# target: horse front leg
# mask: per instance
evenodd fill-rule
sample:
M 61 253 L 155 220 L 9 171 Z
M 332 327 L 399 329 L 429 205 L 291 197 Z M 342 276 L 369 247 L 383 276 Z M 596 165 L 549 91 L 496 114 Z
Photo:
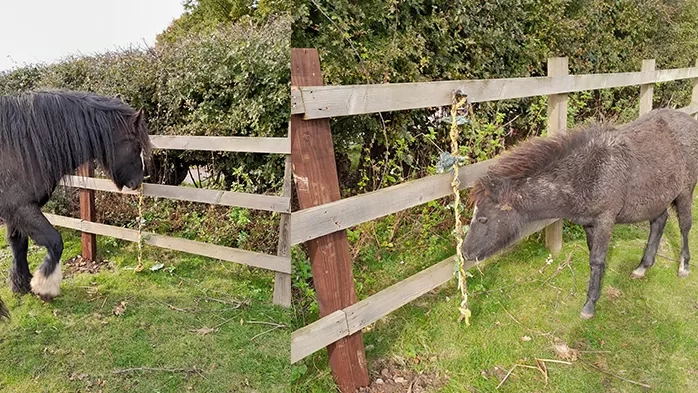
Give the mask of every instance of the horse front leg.
M 587 299 L 580 313 L 581 319 L 589 319 L 593 317 L 595 312 L 595 305 L 600 296 L 600 290 L 604 273 L 607 251 L 614 223 L 595 224 L 584 228 L 587 235 L 587 241 L 590 251 L 590 276 L 587 293 Z
M 28 237 L 21 232 L 16 230 L 13 226 L 7 225 L 6 239 L 11 249 L 13 255 L 13 259 L 9 274 L 9 284 L 11 291 L 17 294 L 25 294 L 31 291 L 30 282 L 32 278 L 29 268 L 27 259 L 28 243 Z
M 643 256 L 639 265 L 633 271 L 630 278 L 637 279 L 644 277 L 646 270 L 650 268 L 655 262 L 656 256 L 668 217 L 668 210 L 665 209 L 659 216 L 651 220 L 650 221 L 650 231 L 648 241 L 645 248 Z
M 63 250 L 63 242 L 60 234 L 50 223 L 43 214 L 37 205 L 29 205 L 18 210 L 17 217 L 21 217 L 21 223 L 26 232 L 34 241 L 38 245 L 46 248 L 47 254 L 43 262 L 30 280 L 31 291 L 36 294 L 44 301 L 49 301 L 60 294 L 60 283 L 62 279 L 62 273 L 60 262 Z

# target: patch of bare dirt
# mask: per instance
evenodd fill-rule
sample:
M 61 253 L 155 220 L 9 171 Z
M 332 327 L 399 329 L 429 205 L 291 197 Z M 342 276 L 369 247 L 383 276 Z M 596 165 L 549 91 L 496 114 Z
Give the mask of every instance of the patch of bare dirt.
M 418 372 L 412 369 L 405 361 L 398 359 L 382 359 L 374 361 L 369 370 L 370 386 L 361 388 L 355 393 L 396 393 L 400 392 L 409 393 L 423 393 L 436 391 L 446 383 L 447 377 L 435 371 Z M 418 358 L 415 362 L 421 362 Z
M 72 258 L 64 263 L 63 274 L 66 278 L 77 274 L 84 273 L 94 274 L 99 272 L 104 269 L 112 271 L 113 267 L 110 262 L 106 260 L 98 261 L 91 261 L 83 258 L 79 255 L 73 258 Z

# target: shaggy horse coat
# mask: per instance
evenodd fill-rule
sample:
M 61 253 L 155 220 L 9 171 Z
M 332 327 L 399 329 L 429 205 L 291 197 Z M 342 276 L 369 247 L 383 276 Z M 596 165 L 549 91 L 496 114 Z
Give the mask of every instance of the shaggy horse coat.
M 120 190 L 125 186 L 134 189 L 139 187 L 144 177 L 144 160 L 149 157 L 151 148 L 147 128 L 141 114 L 120 100 L 89 93 L 66 91 L 39 91 L 20 95 L 0 96 L 0 215 L 6 226 L 7 240 L 12 250 L 13 260 L 9 275 L 11 291 L 21 294 L 33 292 L 48 301 L 59 294 L 59 285 L 62 278 L 60 264 L 63 248 L 62 238 L 40 210 L 51 196 L 55 188 L 63 177 L 72 173 L 81 165 L 96 160 Z M 47 250 L 47 255 L 34 276 L 30 273 L 27 261 L 28 237 Z M 9 315 L 0 299 L 0 319 Z
M 551 219 L 567 219 L 584 227 L 590 254 L 590 276 L 586 302 L 581 311 L 581 318 L 590 318 L 594 315 L 605 267 L 607 250 L 614 224 L 650 221 L 650 233 L 640 264 L 632 273 L 633 278 L 643 277 L 647 269 L 653 265 L 671 206 L 676 210 L 682 239 L 681 256 L 677 275 L 684 277 L 688 275 L 690 258 L 688 235 L 692 225 L 691 209 L 694 189 L 698 180 L 698 121 L 686 114 L 672 109 L 659 109 L 642 116 L 630 123 L 617 127 L 596 124 L 579 130 L 524 142 L 505 155 L 489 169 L 487 174 L 478 180 L 470 195 L 475 206 L 469 231 L 464 240 L 462 250 L 467 259 L 482 260 L 513 244 L 519 237 L 525 227 L 536 221 Z

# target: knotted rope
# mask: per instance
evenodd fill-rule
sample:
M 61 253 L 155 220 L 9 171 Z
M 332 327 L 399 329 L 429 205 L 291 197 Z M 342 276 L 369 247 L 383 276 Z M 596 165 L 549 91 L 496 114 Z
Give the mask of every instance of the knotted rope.
M 143 238 L 142 233 L 145 222 L 143 215 L 144 196 L 143 191 L 143 183 L 141 183 L 138 192 L 139 201 L 138 202 L 138 231 L 137 235 L 138 251 L 138 264 L 134 271 L 138 272 L 142 271 L 143 267 L 142 253 L 143 247 Z
M 470 108 L 467 97 L 460 89 L 453 94 L 453 103 L 451 109 L 451 123 L 450 134 L 452 155 L 453 159 L 453 179 L 451 183 L 454 195 L 455 230 L 455 234 L 457 242 L 456 249 L 456 256 L 458 279 L 458 287 L 461 293 L 461 302 L 459 308 L 460 315 L 457 322 L 465 321 L 466 326 L 469 326 L 469 320 L 471 313 L 468 307 L 468 301 L 465 262 L 461 249 L 463 241 L 463 227 L 461 223 L 460 206 L 459 155 L 459 148 L 458 144 L 459 132 L 458 125 L 467 122 L 466 116 Z

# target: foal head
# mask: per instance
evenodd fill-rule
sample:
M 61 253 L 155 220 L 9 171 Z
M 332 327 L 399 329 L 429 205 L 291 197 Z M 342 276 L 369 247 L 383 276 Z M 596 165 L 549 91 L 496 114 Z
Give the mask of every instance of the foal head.
M 524 228 L 528 225 L 532 214 L 530 200 L 537 191 L 525 187 L 529 180 L 549 171 L 551 166 L 563 158 L 576 147 L 585 144 L 588 138 L 587 134 L 574 132 L 561 134 L 545 138 L 536 137 L 522 143 L 507 153 L 503 154 L 494 165 L 489 168 L 487 175 L 479 179 L 473 187 L 470 200 L 475 204 L 472 221 L 462 247 L 462 252 L 467 259 L 484 259 L 510 246 L 517 241 Z
M 509 185 L 505 182 L 495 182 L 486 178 L 480 180 L 473 190 L 472 197 L 474 204 L 472 219 L 461 249 L 465 258 L 469 260 L 482 260 L 489 257 L 514 243 L 521 232 L 526 219 L 524 214 L 520 209 L 520 205 L 517 200 L 518 196 L 509 197 L 512 193 L 508 192 Z
M 151 148 L 146 125 L 141 112 L 139 110 L 130 120 L 130 124 L 123 124 L 115 129 L 114 140 L 114 148 L 113 159 L 111 163 L 102 163 L 102 164 L 114 183 L 120 190 L 125 186 L 131 189 L 135 189 L 139 188 L 144 179 L 146 168 L 146 162 L 150 159 Z

